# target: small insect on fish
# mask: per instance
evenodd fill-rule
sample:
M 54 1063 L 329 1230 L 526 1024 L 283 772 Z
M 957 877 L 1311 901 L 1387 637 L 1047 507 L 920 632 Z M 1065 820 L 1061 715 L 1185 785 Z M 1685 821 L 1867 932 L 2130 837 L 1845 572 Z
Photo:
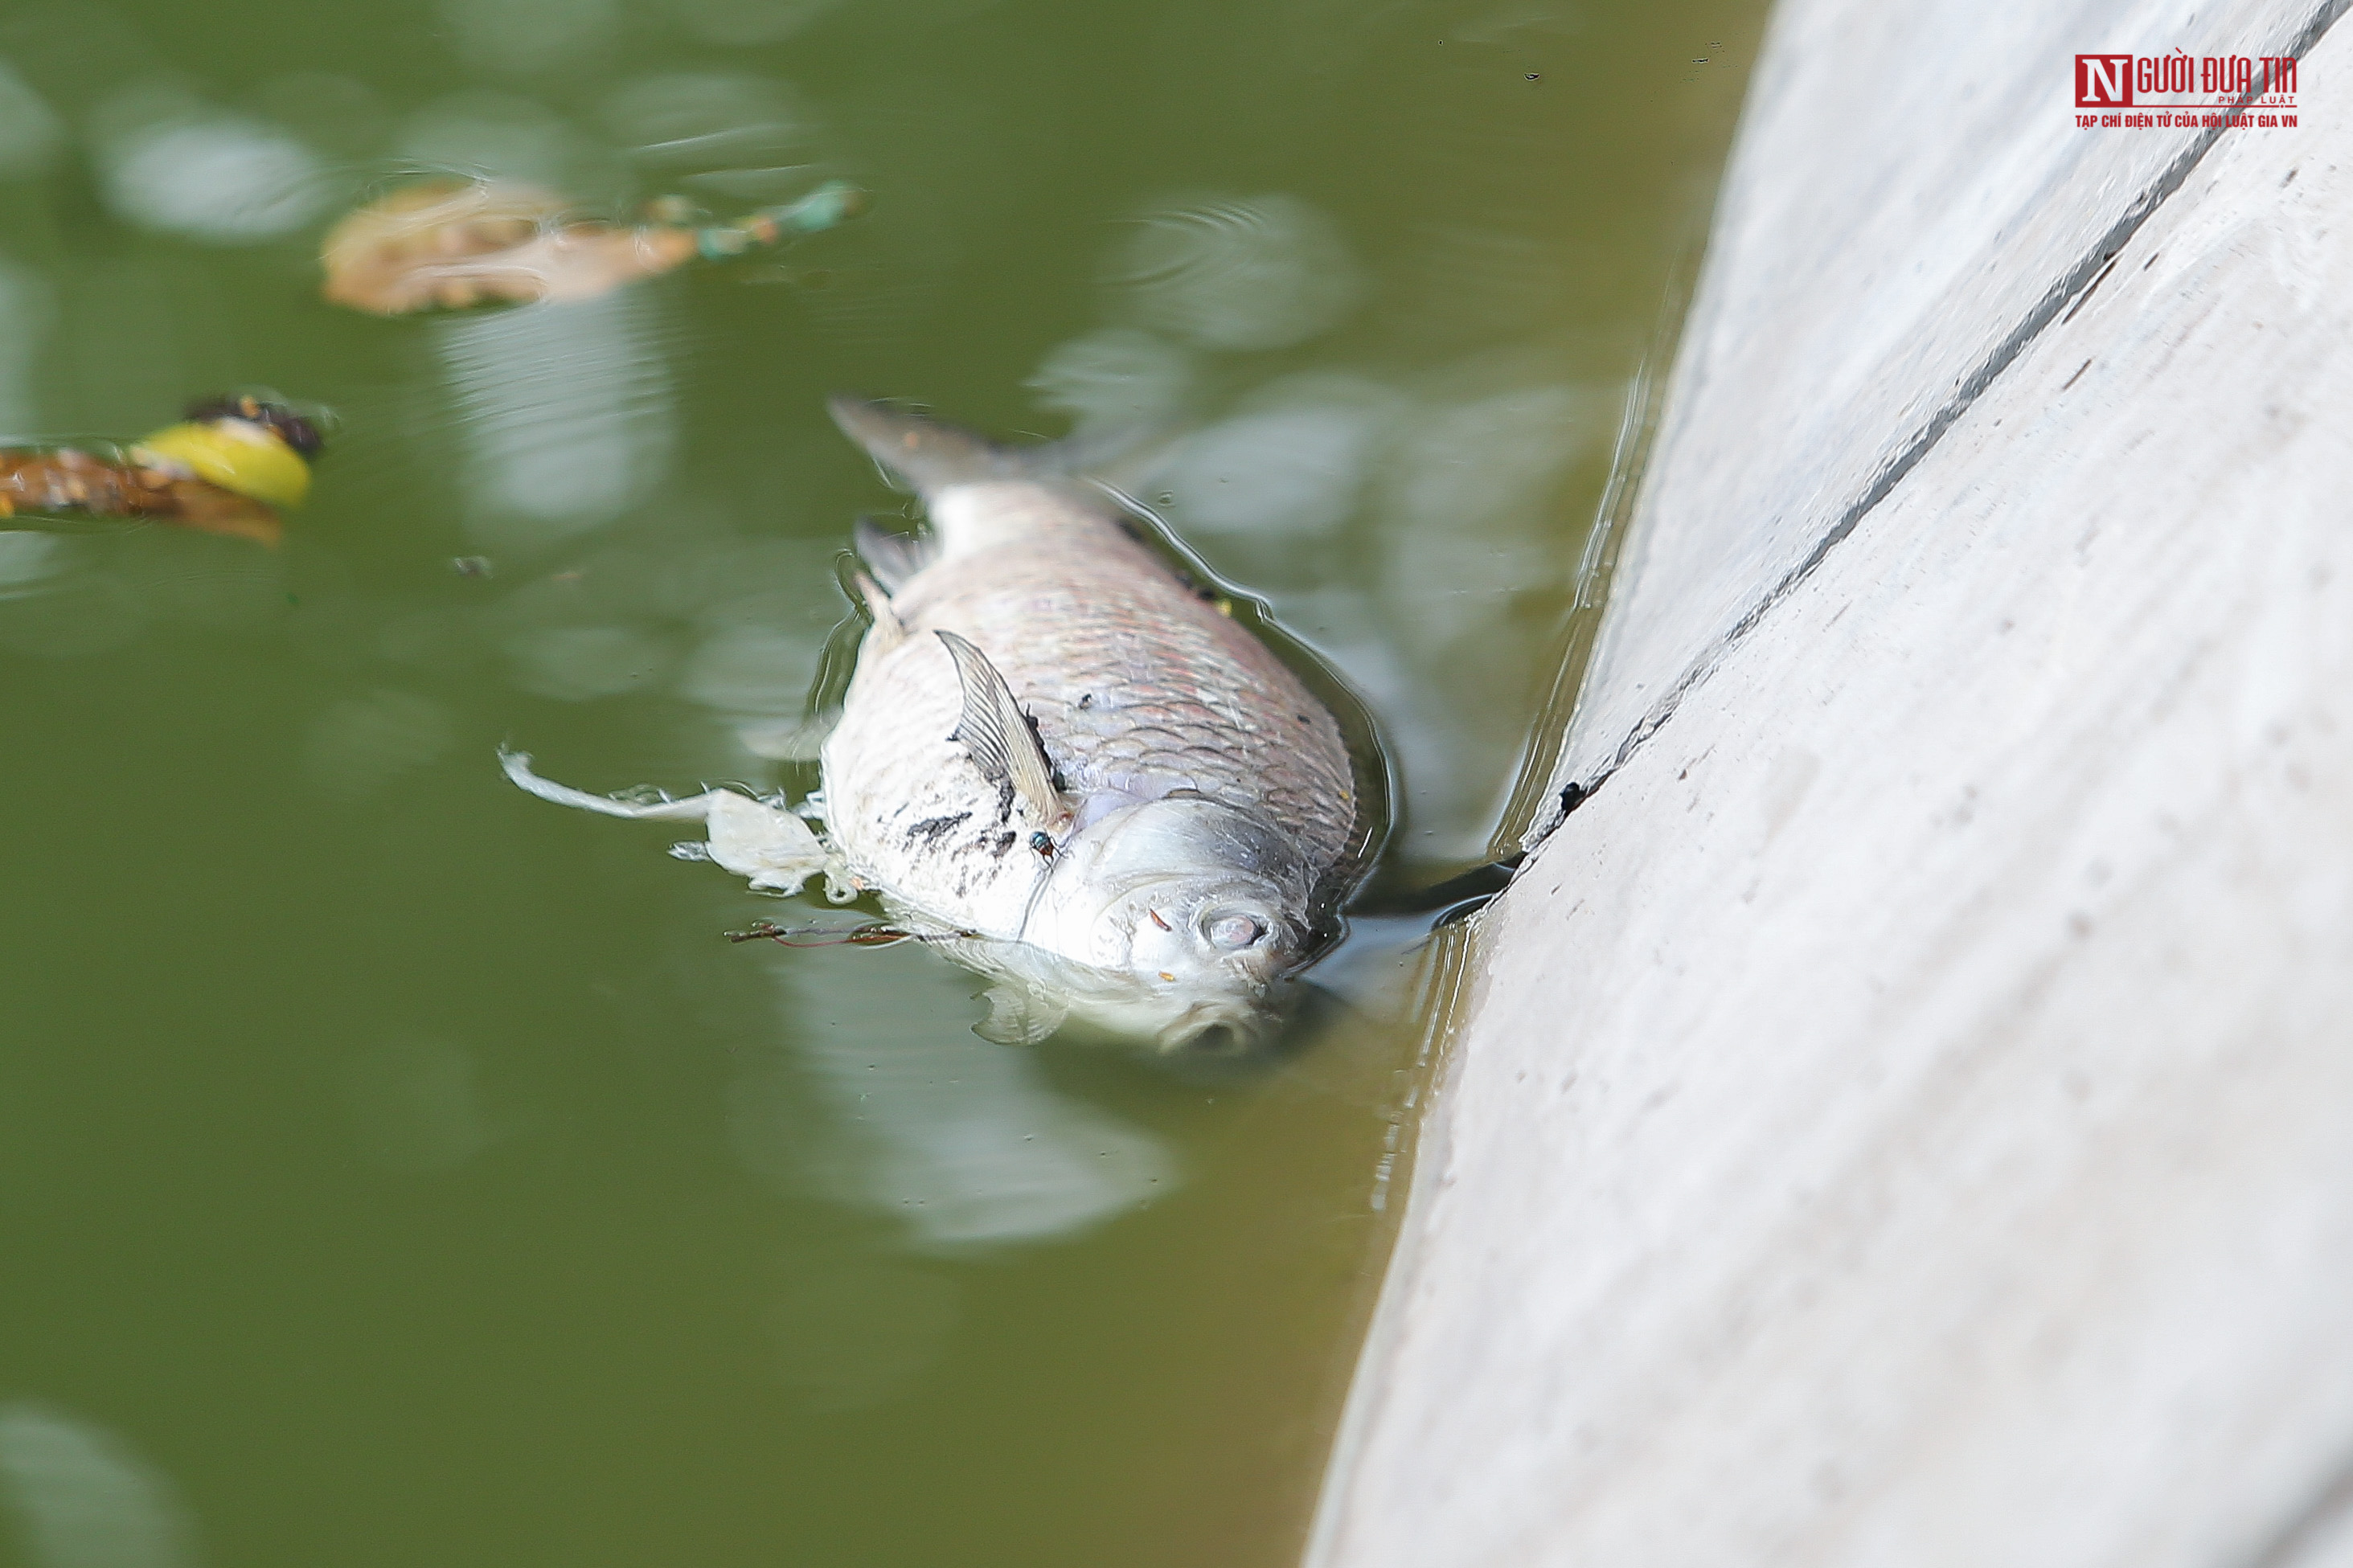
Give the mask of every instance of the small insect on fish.
M 184 422 L 160 429 L 124 448 L 98 452 L 69 447 L 0 449 L 0 519 L 25 513 L 69 516 L 140 518 L 276 545 L 282 534 L 280 510 L 301 504 L 310 489 L 311 467 L 324 445 L 313 421 L 280 405 L 248 395 L 205 400 L 190 407 Z
M 1275 985 L 1319 951 L 1367 844 L 1350 753 L 1335 715 L 1271 649 L 1137 538 L 1108 493 L 1068 476 L 1051 448 L 1020 452 L 874 404 L 835 398 L 836 422 L 924 500 L 931 531 L 913 536 L 860 522 L 858 589 L 871 617 L 838 721 L 821 745 L 822 792 L 800 809 L 824 817 L 823 841 L 795 814 L 728 790 L 645 807 L 554 786 L 510 756 L 509 776 L 544 797 L 620 816 L 711 816 L 708 857 L 774 888 L 824 872 L 837 896 L 874 889 L 900 929 L 995 982 L 987 1037 L 1031 1042 L 1072 1016 L 1166 1050 L 1240 1048 L 1263 1040 L 1276 1023 Z

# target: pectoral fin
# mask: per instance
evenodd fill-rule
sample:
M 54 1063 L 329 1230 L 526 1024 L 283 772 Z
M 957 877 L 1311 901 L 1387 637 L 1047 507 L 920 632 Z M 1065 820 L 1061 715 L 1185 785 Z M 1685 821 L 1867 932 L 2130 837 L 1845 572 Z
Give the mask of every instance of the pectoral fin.
M 954 738 L 960 741 L 985 778 L 995 784 L 1009 784 L 1034 818 L 1050 830 L 1058 830 L 1070 821 L 1071 812 L 1055 783 L 1052 767 L 1037 735 L 998 670 L 976 647 L 955 633 L 941 629 L 937 634 L 955 663 L 962 688 L 964 709 Z

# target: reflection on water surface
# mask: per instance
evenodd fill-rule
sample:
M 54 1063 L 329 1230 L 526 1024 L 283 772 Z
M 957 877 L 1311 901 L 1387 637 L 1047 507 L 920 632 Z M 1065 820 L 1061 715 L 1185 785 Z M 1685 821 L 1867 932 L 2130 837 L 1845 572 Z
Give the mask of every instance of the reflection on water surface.
M 431 323 L 470 461 L 465 477 L 471 542 L 493 550 L 538 553 L 618 519 L 659 487 L 672 447 L 670 387 L 654 315 L 659 300 L 641 290 L 586 300 L 472 313 Z
M 190 1521 L 172 1483 L 110 1432 L 29 1401 L 0 1405 L 0 1497 L 14 1509 L 34 1561 L 58 1568 L 180 1568 L 195 1561 Z
M 820 413 L 831 389 L 913 396 L 990 430 L 1100 437 L 1120 483 L 1345 677 L 1376 715 L 1398 776 L 1392 883 L 1430 881 L 1482 858 L 1543 687 L 1621 403 L 1726 137 L 1756 8 L 1444 0 L 1423 7 L 981 0 L 550 0 L 210 9 L 119 1 L 0 11 L 0 427 L 12 438 L 153 429 L 199 394 L 269 385 L 342 416 L 284 549 L 121 525 L 0 530 L 0 865 L 16 899 L 0 989 L 0 1560 L 47 1568 L 197 1563 L 1277 1564 L 1291 1562 L 1370 1285 L 1420 1074 L 1412 924 L 1377 921 L 1326 964 L 1310 1035 L 1261 1071 L 1196 1079 L 1063 1042 L 1015 1051 L 974 1037 L 977 983 L 918 949 L 731 947 L 719 932 L 795 913 L 662 853 L 665 833 L 554 813 L 498 777 L 501 742 L 582 785 L 813 787 L 792 738 L 844 608 L 832 565 L 857 512 L 891 502 Z M 320 303 L 312 248 L 332 216 L 419 167 L 543 181 L 617 216 L 660 195 L 732 212 L 849 178 L 876 196 L 857 226 L 578 304 L 386 321 Z
M 783 1015 L 806 1043 L 768 1056 L 733 1086 L 730 1123 L 735 1150 L 746 1167 L 793 1190 L 816 1191 L 882 1215 L 920 1250 L 956 1249 L 1069 1236 L 1174 1192 L 1178 1175 L 1174 1155 L 1148 1131 L 1054 1089 L 1034 1055 L 982 1041 L 970 1027 L 985 1010 L 974 1002 L 975 980 L 915 947 L 875 952 L 821 948 L 771 961 Z

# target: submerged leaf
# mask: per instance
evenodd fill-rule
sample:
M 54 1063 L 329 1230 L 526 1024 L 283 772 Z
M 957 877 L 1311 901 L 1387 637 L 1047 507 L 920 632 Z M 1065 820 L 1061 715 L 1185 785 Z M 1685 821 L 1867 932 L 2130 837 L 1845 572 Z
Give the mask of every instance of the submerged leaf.
M 585 221 L 567 221 L 567 204 L 553 193 L 530 184 L 489 181 L 436 181 L 400 189 L 346 217 L 327 235 L 322 252 L 327 300 L 377 314 L 399 314 L 431 308 L 458 308 L 486 302 L 583 299 L 601 294 L 622 283 L 668 270 L 696 254 L 691 232 L 678 228 L 623 229 Z
M 863 194 L 837 181 L 786 206 L 763 210 L 735 224 L 697 228 L 669 221 L 624 227 L 581 216 L 555 192 L 518 182 L 438 179 L 402 187 L 348 216 L 327 235 L 321 250 L 328 301 L 386 316 L 486 303 L 583 300 L 700 258 L 723 258 L 831 226 L 862 209 Z

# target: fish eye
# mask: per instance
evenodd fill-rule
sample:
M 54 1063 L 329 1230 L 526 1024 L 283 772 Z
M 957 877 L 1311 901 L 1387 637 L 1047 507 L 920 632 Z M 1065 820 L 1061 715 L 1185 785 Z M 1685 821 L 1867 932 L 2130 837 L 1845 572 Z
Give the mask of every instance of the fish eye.
M 1266 926 L 1252 916 L 1238 912 L 1229 912 L 1212 918 L 1206 925 L 1206 933 L 1212 945 L 1223 951 L 1237 952 L 1251 947 L 1260 942 L 1266 933 Z

